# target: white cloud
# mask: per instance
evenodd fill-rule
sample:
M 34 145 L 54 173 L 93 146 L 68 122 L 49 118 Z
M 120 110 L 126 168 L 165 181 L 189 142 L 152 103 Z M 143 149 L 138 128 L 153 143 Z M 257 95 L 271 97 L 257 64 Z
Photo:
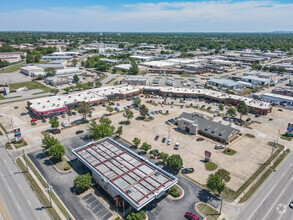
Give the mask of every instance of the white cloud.
M 281 30 L 293 30 L 293 3 L 284 4 L 272 1 L 248 1 L 242 2 L 220 1 L 204 1 L 202 2 L 183 2 L 167 3 L 169 2 L 122 5 L 119 9 L 113 10 L 100 6 L 95 6 L 80 8 L 50 8 L 46 10 L 27 10 L 11 11 L 0 14 L 0 30 L 4 31 L 11 30 L 32 30 L 55 31 L 95 31 L 142 32 L 163 32 L 167 31 L 174 32 L 180 31 L 185 32 L 201 32 L 210 31 L 219 32 L 224 31 L 246 32 L 255 32 Z

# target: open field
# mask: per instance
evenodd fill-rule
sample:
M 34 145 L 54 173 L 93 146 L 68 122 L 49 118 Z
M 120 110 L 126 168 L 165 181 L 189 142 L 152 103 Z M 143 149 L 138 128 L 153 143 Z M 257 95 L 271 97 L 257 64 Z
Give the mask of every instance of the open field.
M 30 81 L 28 82 L 24 82 L 9 84 L 9 88 L 11 91 L 16 90 L 23 87 L 27 87 L 28 90 L 37 89 L 41 89 L 45 92 L 50 92 L 51 90 L 50 88 L 38 82 L 34 81 Z

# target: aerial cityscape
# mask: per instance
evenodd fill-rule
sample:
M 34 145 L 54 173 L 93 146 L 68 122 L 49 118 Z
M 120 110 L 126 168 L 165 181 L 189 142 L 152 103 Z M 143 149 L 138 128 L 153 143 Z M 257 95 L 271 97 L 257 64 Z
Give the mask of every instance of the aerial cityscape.
M 126 0 L 97 1 L 55 0 L 46 2 L 33 0 L 23 2 L 13 0 L 1 3 L 0 14 L 0 220 L 222 220 L 293 220 L 293 12 L 293 3 L 289 0 L 256 1 L 240 0 L 223 1 L 143 0 L 133 2 Z

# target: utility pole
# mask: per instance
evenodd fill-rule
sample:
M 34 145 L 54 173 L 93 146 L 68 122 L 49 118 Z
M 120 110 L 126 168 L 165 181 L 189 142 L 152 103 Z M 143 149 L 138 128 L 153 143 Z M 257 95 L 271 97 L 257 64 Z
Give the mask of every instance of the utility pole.
M 52 201 L 51 196 L 51 192 L 53 189 L 51 185 L 49 185 L 48 188 L 45 188 L 45 191 L 48 192 L 48 193 L 50 197 L 50 207 L 52 207 Z
M 23 150 L 23 157 L 25 161 L 26 165 L 27 172 L 29 172 L 28 167 L 27 159 L 24 152 L 24 148 Z
M 222 193 L 221 205 L 220 208 L 220 214 L 221 216 L 223 202 L 225 190 L 225 186 Z

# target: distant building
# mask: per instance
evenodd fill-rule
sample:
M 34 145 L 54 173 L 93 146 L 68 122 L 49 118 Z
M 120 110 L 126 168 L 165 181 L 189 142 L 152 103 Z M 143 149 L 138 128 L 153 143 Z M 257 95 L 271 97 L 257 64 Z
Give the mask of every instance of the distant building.
M 43 55 L 42 60 L 50 61 L 55 60 L 70 60 L 74 57 L 72 56 L 59 56 L 55 55 L 57 56 L 44 56 Z
M 41 74 L 39 75 L 44 75 L 44 68 L 33 66 L 24 66 L 20 68 L 20 72 L 28 76 L 29 76 L 33 77 L 38 75 Z
M 240 131 L 240 130 L 231 127 L 205 118 L 205 117 L 200 115 L 196 113 L 188 113 L 184 112 L 177 118 L 178 126 L 179 129 L 185 132 L 196 135 L 196 134 L 200 134 L 216 140 L 225 143 L 227 143 L 231 141 L 236 138 Z
M 3 60 L 8 61 L 10 63 L 18 62 L 22 60 L 21 57 L 22 56 L 26 56 L 26 53 L 24 52 L 1 52 L 0 55 L 0 59 Z
M 150 76 L 136 75 L 129 75 L 125 76 L 125 78 L 121 80 L 121 84 L 138 85 L 149 85 L 150 83 Z
M 49 85 L 55 86 L 67 84 L 72 81 L 72 80 L 66 77 L 65 78 L 61 77 L 48 77 L 44 79 L 44 82 L 47 84 L 51 84 Z
M 115 59 L 101 58 L 100 59 L 100 60 L 111 64 L 115 64 L 119 63 L 119 60 Z
M 241 87 L 244 87 L 243 83 L 237 82 L 231 80 L 225 79 L 212 79 L 207 81 L 207 83 L 210 85 L 220 88 L 228 89 L 232 90 L 237 89 Z
M 293 105 L 293 97 L 282 95 L 271 93 L 266 93 L 262 95 L 262 99 L 272 102 L 276 102 L 283 103 L 289 105 Z
M 262 78 L 254 76 L 244 76 L 240 79 L 243 81 L 258 85 L 267 85 L 269 84 L 271 80 L 269 79 Z

